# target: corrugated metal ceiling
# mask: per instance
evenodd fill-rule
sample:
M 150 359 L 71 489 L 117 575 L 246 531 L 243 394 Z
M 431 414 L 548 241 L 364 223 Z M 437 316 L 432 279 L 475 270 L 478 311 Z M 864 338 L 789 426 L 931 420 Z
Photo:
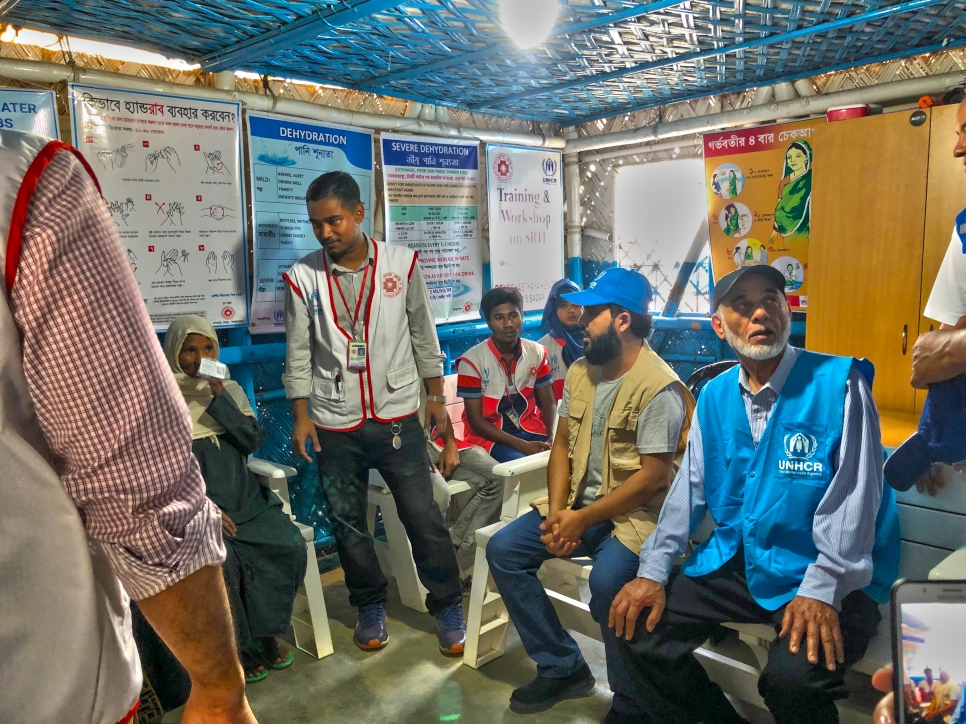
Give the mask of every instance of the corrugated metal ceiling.
M 401 3 L 390 0 L 287 2 L 280 0 L 23 0 L 2 18 L 14 24 L 150 49 L 198 63 L 208 70 L 244 70 L 300 79 L 464 109 L 568 125 L 829 71 L 966 45 L 966 0 L 914 0 L 888 3 L 875 0 L 703 0 L 636 3 L 619 0 L 561 0 L 557 24 L 550 39 L 539 50 L 518 50 L 500 27 L 497 0 L 425 0 Z

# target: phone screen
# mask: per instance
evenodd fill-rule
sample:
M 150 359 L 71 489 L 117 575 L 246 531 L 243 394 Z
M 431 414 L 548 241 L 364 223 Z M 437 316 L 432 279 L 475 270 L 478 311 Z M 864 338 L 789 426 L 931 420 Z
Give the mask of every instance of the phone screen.
M 963 693 L 966 688 L 966 602 L 935 602 L 904 602 L 900 603 L 901 637 L 901 677 L 898 682 L 902 690 L 902 724 L 966 724 Z

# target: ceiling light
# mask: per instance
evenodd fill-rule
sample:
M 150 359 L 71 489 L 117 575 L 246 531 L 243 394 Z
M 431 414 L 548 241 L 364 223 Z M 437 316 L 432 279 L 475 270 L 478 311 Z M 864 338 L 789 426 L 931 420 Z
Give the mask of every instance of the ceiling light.
M 559 8 L 559 0 L 500 0 L 500 17 L 501 23 L 508 36 L 521 48 L 531 48 L 542 44 L 546 39 L 555 25 Z
M 13 42 L 17 35 L 17 29 L 12 25 L 7 25 L 0 36 L 0 42 L 4 42 L 6 43 Z

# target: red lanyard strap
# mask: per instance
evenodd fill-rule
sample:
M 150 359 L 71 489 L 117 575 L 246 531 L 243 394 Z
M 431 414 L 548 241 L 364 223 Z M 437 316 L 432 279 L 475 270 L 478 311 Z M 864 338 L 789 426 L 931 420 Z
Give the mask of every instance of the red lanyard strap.
M 356 328 L 361 310 L 362 302 L 365 295 L 365 288 L 369 267 L 367 262 L 364 272 L 360 288 L 355 312 L 353 316 L 341 286 L 338 276 L 334 276 L 335 282 L 346 311 L 347 317 L 349 320 L 354 340 L 356 337 Z

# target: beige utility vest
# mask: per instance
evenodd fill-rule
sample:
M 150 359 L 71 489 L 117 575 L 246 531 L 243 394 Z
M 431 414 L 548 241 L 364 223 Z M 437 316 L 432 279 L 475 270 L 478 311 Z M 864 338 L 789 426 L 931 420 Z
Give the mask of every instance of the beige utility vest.
M 678 456 L 683 453 L 695 404 L 693 397 L 670 367 L 645 343 L 634 365 L 626 374 L 617 392 L 608 415 L 601 465 L 602 482 L 597 493 L 598 498 L 615 490 L 641 468 L 640 454 L 637 449 L 637 426 L 639 417 L 653 398 L 670 383 L 677 386 L 685 403 L 686 413 L 677 451 Z M 571 489 L 567 504 L 571 509 L 584 488 L 590 454 L 592 423 L 596 385 L 601 377 L 601 366 L 590 365 L 584 357 L 570 367 L 567 378 L 569 396 L 568 415 L 568 441 L 571 472 Z M 654 532 L 666 493 L 660 493 L 639 509 L 613 519 L 615 536 L 632 551 L 638 552 L 646 539 Z M 538 507 L 541 513 L 546 514 L 547 508 Z
M 129 601 L 98 542 L 87 537 L 78 511 L 62 485 L 36 415 L 25 377 L 20 337 L 9 304 L 28 205 L 15 200 L 29 200 L 43 170 L 56 153 L 68 149 L 67 145 L 24 133 L 0 130 L 0 272 L 4 280 L 0 310 L 0 655 L 0 722 L 7 724 L 116 724 L 129 712 L 139 697 L 141 673 L 130 625 Z

